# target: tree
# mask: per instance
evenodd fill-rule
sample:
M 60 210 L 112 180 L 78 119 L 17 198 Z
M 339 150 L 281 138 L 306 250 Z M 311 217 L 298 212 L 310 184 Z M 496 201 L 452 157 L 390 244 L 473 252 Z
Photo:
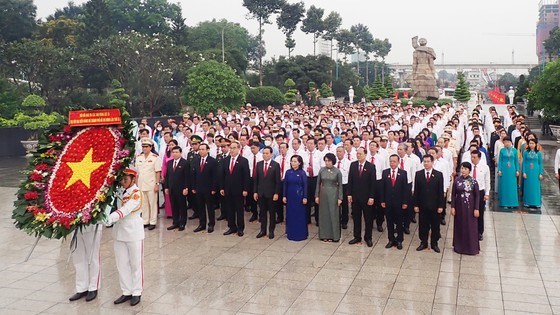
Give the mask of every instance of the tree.
M 307 11 L 305 19 L 302 21 L 302 25 L 301 29 L 304 33 L 309 34 L 313 34 L 313 44 L 314 48 L 313 55 L 316 55 L 316 44 L 318 40 L 323 34 L 325 30 L 325 26 L 323 21 L 324 9 L 315 7 L 313 4 Z
M 171 23 L 171 31 L 170 35 L 174 41 L 175 45 L 180 45 L 187 46 L 188 42 L 188 29 L 185 23 L 185 19 L 182 15 L 182 10 L 180 6 L 178 13 L 172 18 Z
M 284 95 L 286 102 L 290 103 L 295 101 L 295 97 L 297 93 L 297 89 L 295 89 L 296 85 L 296 83 L 290 78 L 288 78 L 284 83 L 284 85 L 283 85 L 286 90 L 285 94 Z
M 27 130 L 33 131 L 29 140 L 36 140 L 38 136 L 38 131 L 46 128 L 57 121 L 61 116 L 56 113 L 50 114 L 46 114 L 44 110 L 46 103 L 44 99 L 37 95 L 31 94 L 24 99 L 21 105 L 22 111 L 15 115 L 14 119 L 17 124 Z
M 554 27 L 549 33 L 549 37 L 548 39 L 544 41 L 544 48 L 547 53 L 548 53 L 549 59 L 550 60 L 552 60 L 555 55 L 557 58 L 560 53 L 560 28 L 556 27 Z
M 356 48 L 358 56 L 357 61 L 357 65 L 358 73 L 359 75 L 359 64 L 360 50 L 364 51 L 368 60 L 369 52 L 370 54 L 373 50 L 374 39 L 368 27 L 360 23 L 352 26 L 350 30 L 354 35 L 354 41 L 353 43 Z
M 271 86 L 259 86 L 261 87 L 251 88 L 247 91 L 246 100 L 249 104 L 250 103 L 255 106 L 264 108 L 270 106 L 274 106 L 276 107 L 284 105 L 286 101 L 283 94 L 277 87 Z
M 560 79 L 558 75 L 560 72 L 560 62 L 557 60 L 547 64 L 544 70 L 540 76 L 536 78 L 531 88 L 531 92 L 529 94 L 529 103 L 532 109 L 538 110 L 543 109 L 547 117 L 555 116 L 560 117 L 560 93 L 555 93 L 550 91 L 560 91 Z
M 91 0 L 84 4 L 82 24 L 82 29 L 79 37 L 79 41 L 82 46 L 88 47 L 96 40 L 108 37 L 115 32 L 111 18 L 110 12 L 106 0 Z
M 299 2 L 292 4 L 286 3 L 282 8 L 281 12 L 277 19 L 277 24 L 279 28 L 286 36 L 285 46 L 288 48 L 288 58 L 290 58 L 292 52 L 295 47 L 295 41 L 292 37 L 293 33 L 297 28 L 297 26 L 301 21 L 305 13 L 305 6 L 303 2 Z
M 334 40 L 337 34 L 342 23 L 342 19 L 339 13 L 335 12 L 331 12 L 324 20 L 323 22 L 324 26 L 324 33 L 323 38 L 326 40 L 330 41 L 330 54 L 332 60 L 333 43 L 333 39 Z
M 214 61 L 203 61 L 192 67 L 188 72 L 184 92 L 184 98 L 186 103 L 193 106 L 197 113 L 204 115 L 210 112 L 216 112 L 219 108 L 228 111 L 240 108 L 245 101 L 244 83 L 228 65 Z
M 105 0 L 111 18 L 112 24 L 117 31 L 125 32 L 134 31 L 151 36 L 157 34 L 171 35 L 171 22 L 179 15 L 181 15 L 181 9 L 179 5 L 174 3 L 170 3 L 166 0 L 129 0 L 125 1 L 119 0 Z
M 285 4 L 287 2 L 284 0 L 243 0 L 243 5 L 249 12 L 249 18 L 258 20 L 259 28 L 258 37 L 259 47 L 258 51 L 259 69 L 259 82 L 262 87 L 263 79 L 263 66 L 262 59 L 264 55 L 264 50 L 261 48 L 264 46 L 262 38 L 262 28 L 264 24 L 271 24 L 270 19 L 271 15 L 278 13 Z
M 56 9 L 55 13 L 47 17 L 47 21 L 63 18 L 77 20 L 81 18 L 84 12 L 84 5 L 76 5 L 73 1 L 69 1 L 67 6 L 66 6 L 61 9 Z
M 339 53 L 340 53 L 344 54 L 344 58 L 346 62 L 347 60 L 347 55 L 355 53 L 355 49 L 353 45 L 355 41 L 355 34 L 349 30 L 345 29 L 341 29 L 336 35 L 335 38 L 337 41 L 338 49 Z
M 519 75 L 519 80 L 517 84 L 517 88 L 515 92 L 515 97 L 514 101 L 517 102 L 523 102 L 524 100 L 527 96 L 529 85 L 529 81 L 527 80 L 525 75 Z
M 469 101 L 471 96 L 470 93 L 469 88 L 465 79 L 464 73 L 459 71 L 457 75 L 458 79 L 458 80 L 454 95 L 454 97 L 457 101 L 462 102 L 467 102 Z
M 393 97 L 394 94 L 393 79 L 390 75 L 386 75 L 388 76 L 385 76 L 384 86 L 386 90 L 386 97 L 389 98 Z
M 509 90 L 509 88 L 510 86 L 515 87 L 518 80 L 514 75 L 508 72 L 505 72 L 498 80 L 498 86 L 503 87 L 504 90 Z
M 11 83 L 4 79 L 0 79 L 0 120 L 12 119 L 18 110 L 20 105 L 23 100 L 22 94 L 18 91 L 15 85 Z
M 0 2 L 0 41 L 11 42 L 19 40 L 23 38 L 30 38 L 36 27 L 35 17 L 36 19 L 36 7 L 33 2 L 33 0 L 4 0 Z
M 188 36 L 188 46 L 191 51 L 203 51 L 211 49 L 217 49 L 221 50 L 222 29 L 224 33 L 224 45 L 226 50 L 237 50 L 241 52 L 246 56 L 248 55 L 253 46 L 257 44 L 256 42 L 252 42 L 251 36 L 246 28 L 237 23 L 234 23 L 223 19 L 218 21 L 217 20 L 205 21 L 189 29 Z
M 332 90 L 327 83 L 323 83 L 320 88 L 320 91 L 319 91 L 322 98 L 326 98 L 331 97 L 334 95 Z
M 38 34 L 37 37 L 46 41 L 50 44 L 57 47 L 75 47 L 77 44 L 77 37 L 80 32 L 80 24 L 77 20 L 68 18 L 61 16 L 61 17 L 47 21 L 43 23 L 39 26 Z

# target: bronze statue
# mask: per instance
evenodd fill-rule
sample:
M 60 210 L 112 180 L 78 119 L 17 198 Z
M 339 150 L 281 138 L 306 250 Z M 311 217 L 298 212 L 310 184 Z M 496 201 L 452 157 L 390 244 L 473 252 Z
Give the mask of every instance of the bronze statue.
M 412 45 L 415 50 L 413 54 L 413 65 L 412 88 L 414 92 L 413 96 L 416 98 L 429 99 L 439 99 L 439 93 L 437 89 L 435 73 L 436 72 L 434 62 L 436 58 L 435 52 L 431 47 L 427 47 L 427 40 L 423 38 L 418 39 L 418 35 L 412 38 Z

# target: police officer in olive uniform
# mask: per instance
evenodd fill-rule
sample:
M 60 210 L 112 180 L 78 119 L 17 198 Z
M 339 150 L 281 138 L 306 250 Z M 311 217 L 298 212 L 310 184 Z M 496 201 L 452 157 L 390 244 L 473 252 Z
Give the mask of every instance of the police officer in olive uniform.
M 201 137 L 197 135 L 192 135 L 190 138 L 191 145 L 191 149 L 188 153 L 186 159 L 189 172 L 191 174 L 194 170 L 194 166 L 193 161 L 197 159 L 199 155 L 198 152 L 199 146 L 202 141 Z M 192 194 L 187 195 L 188 207 L 193 210 L 193 215 L 187 219 L 195 219 L 199 218 L 197 211 L 198 208 L 196 202 L 196 197 Z

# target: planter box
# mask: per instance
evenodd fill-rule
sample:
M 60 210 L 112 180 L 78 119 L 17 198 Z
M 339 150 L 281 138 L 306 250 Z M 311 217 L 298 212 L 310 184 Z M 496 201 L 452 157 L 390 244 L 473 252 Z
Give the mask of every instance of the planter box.
M 26 151 L 20 142 L 29 139 L 31 132 L 20 127 L 13 128 L 0 128 L 0 157 L 19 156 L 25 156 Z
M 549 125 L 550 128 L 552 132 L 553 136 L 555 136 L 557 140 L 558 143 L 560 143 L 560 126 L 558 125 Z

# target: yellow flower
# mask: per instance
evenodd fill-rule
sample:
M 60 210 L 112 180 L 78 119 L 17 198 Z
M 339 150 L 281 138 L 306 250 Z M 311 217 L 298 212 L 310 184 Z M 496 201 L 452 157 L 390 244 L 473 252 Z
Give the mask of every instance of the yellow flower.
M 106 198 L 105 194 L 99 193 L 98 193 L 96 197 L 98 201 L 103 202 L 105 202 Z
M 48 219 L 49 215 L 46 213 L 37 213 L 36 217 L 35 215 L 35 220 L 39 222 L 43 222 Z

